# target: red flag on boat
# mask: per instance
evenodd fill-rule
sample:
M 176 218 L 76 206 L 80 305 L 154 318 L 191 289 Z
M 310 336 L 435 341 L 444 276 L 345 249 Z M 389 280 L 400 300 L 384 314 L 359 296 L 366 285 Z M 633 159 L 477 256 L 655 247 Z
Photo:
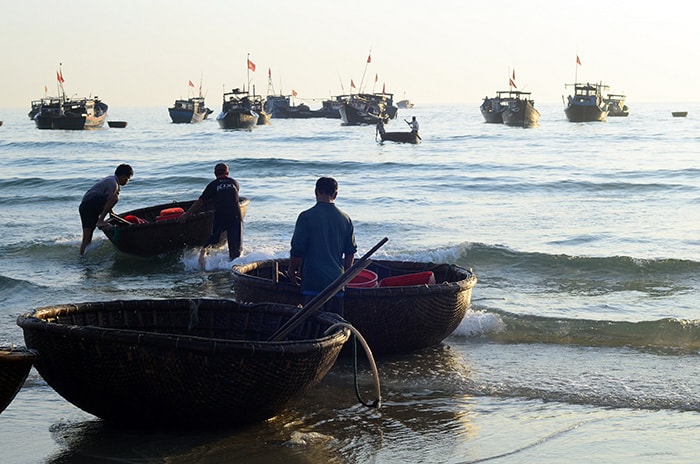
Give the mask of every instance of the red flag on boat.
M 378 80 L 378 74 L 375 74 L 375 84 Z
M 385 83 L 383 83 L 382 94 L 385 94 L 386 93 L 385 88 Z
M 57 79 L 59 83 L 63 83 L 65 82 L 61 72 L 60 70 L 58 71 L 57 72 Z
M 295 98 L 298 94 L 293 88 L 292 90 L 292 94 Z
M 247 61 L 247 65 L 248 69 L 254 72 L 256 70 L 256 66 L 249 58 Z
M 46 85 L 45 86 L 45 95 L 48 91 L 48 89 Z
M 367 63 L 371 63 L 371 52 L 368 56 L 367 61 Z
M 271 78 L 271 68 L 268 68 L 268 77 Z
M 576 63 L 577 65 L 581 65 L 581 62 L 578 55 L 576 57 Z
M 195 87 L 195 86 L 190 79 L 188 85 L 193 88 Z
M 351 78 L 351 88 L 356 88 L 356 87 L 353 80 Z

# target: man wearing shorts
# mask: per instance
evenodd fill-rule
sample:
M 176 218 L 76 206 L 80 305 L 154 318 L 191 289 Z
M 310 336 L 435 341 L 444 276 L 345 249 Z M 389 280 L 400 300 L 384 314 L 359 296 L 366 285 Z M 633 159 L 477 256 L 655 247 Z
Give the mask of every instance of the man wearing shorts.
M 80 204 L 79 209 L 83 231 L 80 249 L 80 255 L 84 254 L 87 246 L 91 243 L 95 228 L 106 225 L 104 220 L 107 214 L 114 214 L 112 209 L 119 200 L 120 187 L 127 184 L 129 180 L 133 175 L 133 170 L 129 164 L 121 164 L 116 169 L 114 175 L 106 177 L 95 184 L 85 193 Z

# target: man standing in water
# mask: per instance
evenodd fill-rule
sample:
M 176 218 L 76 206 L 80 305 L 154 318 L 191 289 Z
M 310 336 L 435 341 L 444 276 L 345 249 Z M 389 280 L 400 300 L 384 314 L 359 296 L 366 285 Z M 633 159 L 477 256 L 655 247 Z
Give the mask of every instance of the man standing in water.
M 291 243 L 290 258 L 288 273 L 289 278 L 296 282 L 296 278 L 301 272 L 301 291 L 307 303 L 352 266 L 357 248 L 354 235 L 354 230 L 351 218 L 334 204 L 338 191 L 338 185 L 335 179 L 328 177 L 322 177 L 317 180 L 315 189 L 316 205 L 298 215 Z M 325 304 L 323 309 L 343 316 L 343 293 L 338 293 Z
M 204 245 L 199 256 L 199 265 L 204 266 L 204 259 L 207 247 L 219 242 L 223 231 L 227 232 L 229 255 L 231 260 L 240 256 L 242 251 L 243 224 L 239 196 L 239 183 L 234 179 L 229 177 L 229 168 L 225 163 L 220 163 L 215 166 L 214 172 L 216 179 L 210 182 L 196 201 L 177 221 L 184 223 L 190 215 L 197 211 L 206 201 L 213 200 L 215 204 L 214 217 L 211 234 Z
M 106 177 L 95 184 L 85 193 L 79 206 L 79 210 L 82 226 L 82 240 L 80 248 L 80 254 L 84 255 L 87 246 L 91 243 L 94 231 L 96 227 L 102 227 L 108 225 L 104 220 L 107 214 L 115 215 L 112 210 L 119 199 L 120 187 L 126 185 L 133 174 L 133 170 L 129 164 L 121 164 L 116 169 L 114 175 Z

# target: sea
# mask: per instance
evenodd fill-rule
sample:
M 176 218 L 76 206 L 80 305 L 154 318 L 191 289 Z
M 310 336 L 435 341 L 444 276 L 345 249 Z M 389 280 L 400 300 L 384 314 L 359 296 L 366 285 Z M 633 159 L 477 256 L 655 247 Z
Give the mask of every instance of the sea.
M 440 345 L 417 352 L 376 358 L 382 400 L 379 409 L 363 405 L 373 396 L 373 381 L 366 360 L 339 359 L 324 380 L 271 420 L 246 427 L 159 429 L 116 427 L 78 409 L 55 392 L 33 368 L 21 391 L 0 417 L 0 462 L 14 464 L 120 463 L 560 463 L 564 462 L 647 463 L 696 463 L 700 455 L 700 119 L 700 103 L 629 103 L 630 115 L 594 123 L 568 123 L 561 104 L 540 104 L 540 126 L 528 129 L 483 123 L 478 102 L 462 105 L 421 105 L 401 110 L 386 131 L 409 130 L 404 120 L 419 119 L 421 144 L 378 143 L 373 126 L 344 127 L 337 119 L 274 120 L 248 131 L 221 130 L 213 118 L 198 124 L 172 125 L 166 108 L 110 108 L 108 119 L 128 121 L 127 127 L 82 131 L 37 130 L 27 115 L 28 108 L 0 110 L 0 344 L 24 345 L 23 333 L 16 323 L 17 315 L 55 304 L 153 298 L 232 298 L 231 265 L 287 256 L 296 216 L 314 204 L 314 181 L 321 176 L 334 176 L 339 183 L 338 206 L 353 218 L 359 257 L 385 237 L 390 240 L 372 256 L 378 259 L 445 262 L 472 269 L 478 278 L 470 309 L 457 329 Z M 84 257 L 79 255 L 81 228 L 77 207 L 86 189 L 125 162 L 136 171 L 115 208 L 116 213 L 172 201 L 196 199 L 210 179 L 217 162 L 227 162 L 244 195 L 251 199 L 245 222 L 243 255 L 231 262 L 225 248 L 211 249 L 200 268 L 197 248 L 145 259 L 118 252 L 99 230 Z M 687 117 L 672 117 L 672 111 L 688 111 Z

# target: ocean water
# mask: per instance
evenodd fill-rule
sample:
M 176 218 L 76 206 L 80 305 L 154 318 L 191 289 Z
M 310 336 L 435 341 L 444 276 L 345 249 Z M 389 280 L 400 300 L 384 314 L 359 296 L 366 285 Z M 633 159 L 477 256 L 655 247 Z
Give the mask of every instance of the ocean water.
M 115 428 L 74 407 L 51 389 L 34 369 L 13 403 L 0 416 L 1 461 L 11 463 L 318 463 L 449 463 L 592 462 L 621 463 L 697 462 L 700 446 L 694 438 L 700 425 L 700 236 L 700 104 L 643 104 L 630 101 L 631 116 L 600 123 L 569 124 L 560 105 L 540 105 L 540 127 L 525 129 L 483 123 L 477 106 L 422 106 L 401 112 L 386 130 L 406 130 L 403 119 L 416 115 L 421 125 L 421 145 L 377 144 L 373 127 L 342 127 L 339 120 L 273 120 L 271 125 L 248 131 L 224 131 L 211 119 L 195 125 L 171 125 L 166 108 L 110 108 L 110 120 L 128 120 L 127 128 L 74 132 L 37 130 L 26 115 L 28 108 L 1 110 L 0 145 L 0 343 L 24 344 L 16 315 L 52 304 L 139 298 L 232 297 L 228 251 L 213 249 L 200 269 L 196 250 L 145 259 L 119 253 L 99 231 L 84 258 L 78 252 L 81 233 L 77 207 L 85 190 L 124 161 L 132 165 L 136 175 L 123 190 L 116 212 L 177 200 L 195 199 L 213 175 L 214 163 L 227 162 L 250 202 L 245 225 L 243 263 L 287 255 L 296 215 L 314 203 L 313 188 L 317 176 L 332 175 L 340 184 L 337 204 L 353 218 L 360 256 L 386 235 L 390 240 L 374 257 L 454 263 L 474 270 L 479 279 L 468 315 L 442 345 L 422 351 L 377 359 L 383 403 L 379 410 L 362 407 L 355 396 L 351 361 L 340 360 L 321 384 L 269 422 L 237 429 L 163 431 Z M 361 394 L 372 396 L 368 371 L 360 374 Z M 675 110 L 689 110 L 687 118 L 670 117 Z

